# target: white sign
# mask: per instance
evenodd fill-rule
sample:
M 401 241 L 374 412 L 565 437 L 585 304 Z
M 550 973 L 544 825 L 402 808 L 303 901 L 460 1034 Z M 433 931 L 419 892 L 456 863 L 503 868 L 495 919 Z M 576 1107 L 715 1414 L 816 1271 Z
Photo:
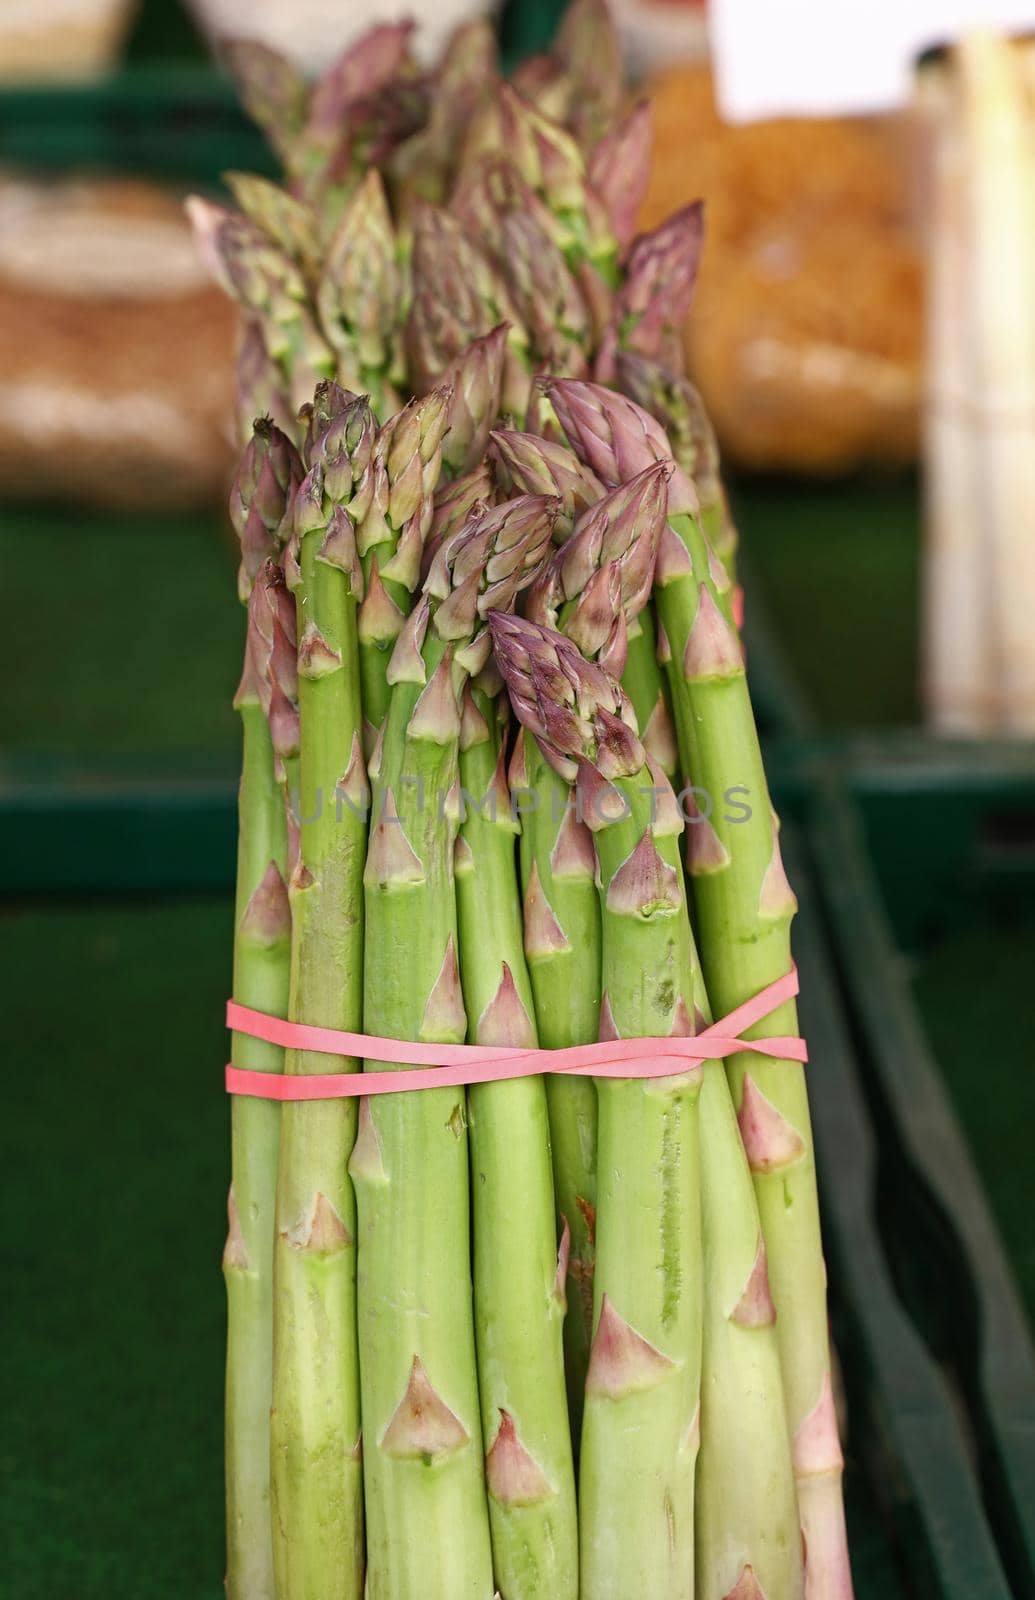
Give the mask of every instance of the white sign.
M 910 94 L 916 58 L 927 48 L 947 42 L 978 26 L 1019 34 L 1035 29 L 1035 0 L 710 0 L 711 30 L 719 107 L 729 121 L 743 121 L 783 115 L 826 115 L 886 111 L 901 105 Z

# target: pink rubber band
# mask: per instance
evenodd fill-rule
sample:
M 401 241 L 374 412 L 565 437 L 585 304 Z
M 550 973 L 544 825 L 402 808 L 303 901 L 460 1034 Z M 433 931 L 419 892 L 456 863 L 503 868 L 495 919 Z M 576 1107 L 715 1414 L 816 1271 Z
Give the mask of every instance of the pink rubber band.
M 691 1064 L 749 1051 L 784 1060 L 807 1061 L 805 1040 L 787 1036 L 746 1040 L 739 1035 L 799 993 L 797 969 L 791 971 L 695 1037 L 639 1038 L 598 1042 L 559 1050 L 416 1043 L 286 1021 L 231 1001 L 227 1002 L 227 1026 L 234 1031 L 282 1047 L 400 1064 L 400 1069 L 339 1074 L 277 1074 L 226 1065 L 226 1092 L 280 1101 L 309 1101 L 483 1083 L 556 1073 L 598 1077 L 651 1079 L 674 1076 Z
M 734 587 L 732 599 L 732 612 L 733 620 L 738 632 L 743 630 L 745 606 L 745 599 L 743 587 L 738 584 Z

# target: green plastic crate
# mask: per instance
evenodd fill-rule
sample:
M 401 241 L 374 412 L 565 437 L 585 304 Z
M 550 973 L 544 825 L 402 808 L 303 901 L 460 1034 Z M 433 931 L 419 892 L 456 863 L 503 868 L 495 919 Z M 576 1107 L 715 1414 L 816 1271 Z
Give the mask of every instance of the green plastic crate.
M 877 1223 L 900 1300 L 958 1399 L 983 1500 L 1015 1594 L 1035 1594 L 1035 1351 L 1017 1277 L 1035 1307 L 1035 1259 L 1030 1232 L 1033 1179 L 1029 1135 L 1035 1115 L 1035 1025 L 1023 999 L 1035 956 L 1035 756 L 1032 746 L 967 746 L 906 736 L 801 754 L 788 790 L 808 825 L 830 950 L 844 997 L 844 1020 L 855 1043 L 863 1092 L 881 1146 Z M 823 1063 L 818 1061 L 811 1082 L 822 1087 Z

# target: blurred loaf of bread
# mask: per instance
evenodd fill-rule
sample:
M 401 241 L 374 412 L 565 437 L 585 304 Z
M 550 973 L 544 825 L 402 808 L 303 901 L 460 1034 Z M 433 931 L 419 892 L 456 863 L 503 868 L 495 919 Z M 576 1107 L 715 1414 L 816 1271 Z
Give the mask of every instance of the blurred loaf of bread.
M 917 449 L 920 391 L 922 273 L 920 253 L 909 223 L 908 144 L 903 127 L 886 119 L 792 120 L 732 126 L 719 121 L 707 67 L 687 67 L 662 74 L 647 84 L 655 114 L 655 159 L 643 220 L 650 227 L 693 197 L 706 199 L 707 243 L 687 336 L 691 364 L 728 457 L 751 467 L 839 471 L 872 461 L 913 459 Z
M 234 311 L 203 273 L 179 200 L 147 184 L 94 182 L 31 185 L 12 180 L 0 183 L 0 494 L 28 498 L 70 498 L 105 505 L 169 507 L 203 503 L 223 494 L 232 453 Z

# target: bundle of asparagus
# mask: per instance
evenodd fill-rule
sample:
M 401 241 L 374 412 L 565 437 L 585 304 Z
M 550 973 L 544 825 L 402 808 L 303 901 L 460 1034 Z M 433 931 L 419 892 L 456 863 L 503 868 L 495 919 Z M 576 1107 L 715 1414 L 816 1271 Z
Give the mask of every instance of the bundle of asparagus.
M 234 1064 L 276 1076 L 283 1103 L 235 1097 L 227 1288 L 228 1593 L 232 1600 L 844 1600 L 850 1594 L 808 1108 L 800 1062 L 745 1051 L 725 1062 L 695 1056 L 691 1040 L 710 1022 L 789 972 L 793 902 L 781 865 L 732 610 L 734 543 L 712 436 L 679 362 L 702 217 L 694 207 L 651 237 L 632 238 L 647 149 L 645 113 L 622 115 L 616 53 L 600 0 L 575 0 L 553 53 L 497 80 L 489 34 L 462 28 L 430 83 L 410 62 L 407 28 L 376 29 L 311 90 L 279 57 L 239 45 L 231 53 L 250 107 L 270 131 L 290 182 L 285 189 L 249 178 L 233 183 L 241 213 L 195 204 L 206 252 L 247 314 L 240 386 L 244 411 L 260 409 L 233 489 L 248 612 L 234 997 L 299 1025 L 285 1050 L 239 1034 Z M 545 1075 L 310 1099 L 295 1079 L 404 1065 L 463 1045 L 547 1050 L 627 1039 L 686 1039 L 687 1055 L 666 1077 Z M 753 1030 L 796 1034 L 791 1004 Z M 311 1028 L 337 1030 L 336 1048 L 371 1051 L 328 1058 Z

